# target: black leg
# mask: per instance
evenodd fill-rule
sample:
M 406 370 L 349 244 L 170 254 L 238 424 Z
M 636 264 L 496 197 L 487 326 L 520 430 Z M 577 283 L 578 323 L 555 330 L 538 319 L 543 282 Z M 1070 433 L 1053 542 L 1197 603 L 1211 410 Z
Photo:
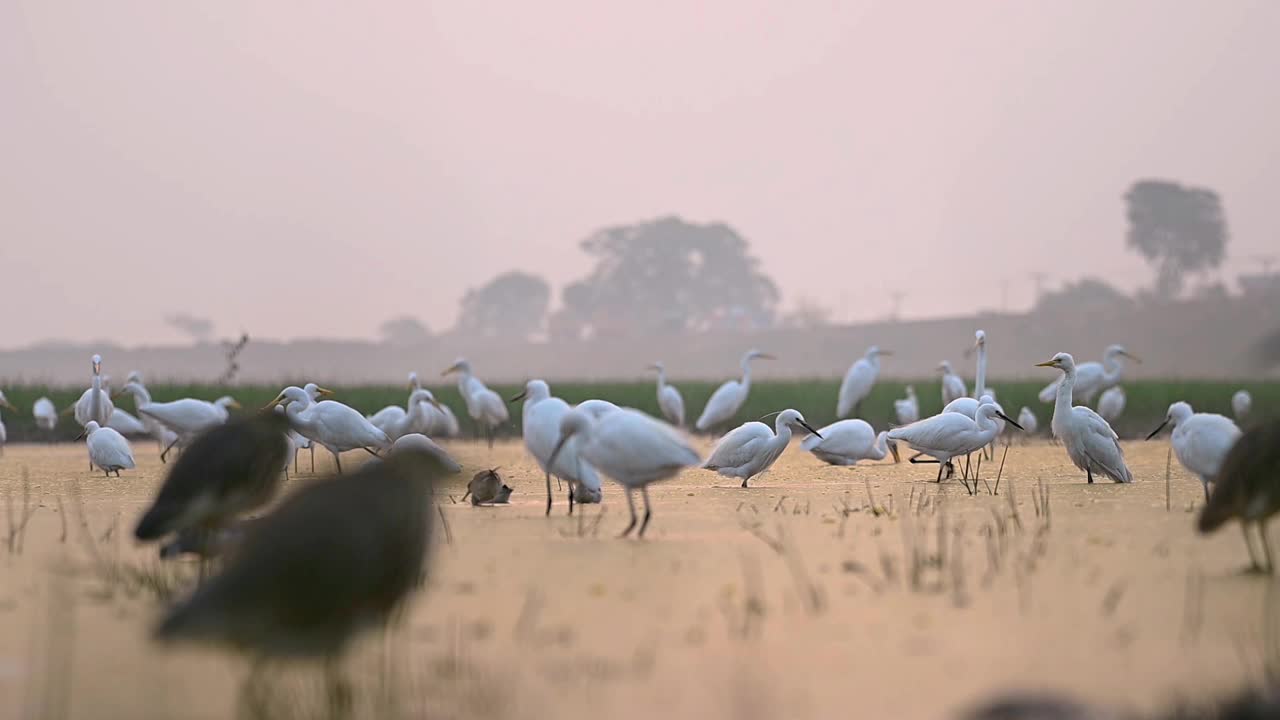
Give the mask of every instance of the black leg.
M 340 461 L 340 457 L 337 452 L 333 452 L 338 474 L 343 474 L 343 473 Z
M 549 516 L 552 508 L 553 501 L 550 472 L 546 473 L 546 487 L 547 497 L 545 514 Z
M 633 492 L 631 488 L 626 488 L 626 495 L 630 512 L 630 522 L 618 538 L 626 538 L 635 526 L 637 522 L 637 517 L 634 505 Z
M 1240 525 L 1250 559 L 1250 572 L 1262 572 L 1263 568 L 1257 559 L 1253 545 L 1248 532 L 1248 526 L 1247 522 L 1242 521 Z
M 294 450 L 294 468 L 295 476 L 299 471 L 299 466 L 298 449 L 295 445 Z
M 178 439 L 175 438 L 161 453 L 161 458 L 162 462 L 166 462 L 166 457 L 168 452 L 178 443 Z
M 942 480 L 943 473 L 947 465 L 943 463 L 939 462 L 939 467 L 936 482 L 940 484 Z M 915 462 L 914 460 L 911 462 Z
M 314 474 L 315 472 L 314 464 L 315 442 L 313 441 L 309 444 L 310 454 L 310 472 Z
M 1086 469 L 1088 480 L 1088 484 L 1093 484 L 1094 481 L 1092 476 L 1091 469 Z
M 574 494 L 574 483 L 570 482 L 569 485 L 568 495 L 569 505 L 569 515 L 573 515 L 575 497 Z
M 645 505 L 645 511 L 643 521 L 638 532 L 638 538 L 643 538 L 646 529 L 651 517 L 651 509 L 649 497 L 647 493 L 647 485 L 641 487 L 641 490 Z

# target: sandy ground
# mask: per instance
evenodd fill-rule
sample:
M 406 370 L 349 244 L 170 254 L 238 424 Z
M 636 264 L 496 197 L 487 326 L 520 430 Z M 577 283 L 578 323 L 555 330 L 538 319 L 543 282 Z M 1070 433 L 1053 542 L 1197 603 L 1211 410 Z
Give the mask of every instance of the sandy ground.
M 462 718 L 791 717 L 944 718 L 990 692 L 1013 688 L 1052 688 L 1131 708 L 1148 708 L 1256 679 L 1267 656 L 1271 582 L 1241 573 L 1247 555 L 1235 527 L 1207 540 L 1194 534 L 1192 513 L 1202 500 L 1200 484 L 1175 465 L 1166 511 L 1165 443 L 1130 443 L 1126 448 L 1137 483 L 1087 485 L 1060 448 L 1044 443 L 1011 448 L 996 497 L 984 487 L 973 497 L 957 481 L 935 486 L 931 466 L 871 464 L 851 469 L 826 466 L 794 446 L 751 489 L 699 469 L 653 489 L 654 518 L 644 542 L 616 540 L 627 511 L 618 487 L 606 484 L 606 502 L 568 519 L 562 497 L 550 518 L 543 516 L 543 479 L 516 442 L 494 447 L 462 442 L 449 447 L 468 469 L 437 495 L 452 537 L 439 533 L 430 583 L 392 634 L 363 641 L 347 662 L 361 716 Z M 193 575 L 190 562 L 160 571 L 154 548 L 135 546 L 130 529 L 163 475 L 154 445 L 138 442 L 139 468 L 116 480 L 89 473 L 83 446 L 8 446 L 0 460 L 0 491 L 12 494 L 12 513 L 21 515 L 22 477 L 28 475 L 34 511 L 18 554 L 0 538 L 0 718 L 223 718 L 248 713 L 238 693 L 248 666 L 240 659 L 197 648 L 162 649 L 148 641 L 148 630 L 165 604 L 151 587 L 126 579 L 141 574 L 184 582 Z M 315 717 L 323 701 L 317 671 L 304 667 L 276 669 L 265 717 Z M 516 490 L 511 507 L 484 508 L 455 503 L 472 471 L 495 464 Z M 1041 481 L 1049 491 L 1049 520 L 1037 513 Z M 997 463 L 983 466 L 993 484 Z

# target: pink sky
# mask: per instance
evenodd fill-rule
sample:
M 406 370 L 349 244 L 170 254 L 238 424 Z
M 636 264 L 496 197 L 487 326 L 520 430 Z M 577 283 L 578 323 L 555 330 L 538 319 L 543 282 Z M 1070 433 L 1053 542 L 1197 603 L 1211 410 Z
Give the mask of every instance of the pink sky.
M 1223 194 L 1233 235 L 1228 275 L 1251 266 L 1247 256 L 1278 247 L 1280 171 L 1279 2 L 749 2 L 743 1 L 604 3 L 596 1 L 405 3 L 287 2 L 10 2 L 0 4 L 0 256 L 6 308 L 0 347 L 52 337 L 158 343 L 180 338 L 162 319 L 173 311 L 213 317 L 221 334 L 370 337 L 385 318 L 408 311 L 438 330 L 452 324 L 460 294 L 513 267 L 545 275 L 557 288 L 588 269 L 576 243 L 597 227 L 676 213 L 694 221 L 726 220 L 747 237 L 790 304 L 803 296 L 834 308 L 840 320 L 883 316 L 894 290 L 905 291 L 904 315 L 920 316 L 999 306 L 1006 279 L 1010 308 L 1031 302 L 1030 270 L 1065 279 L 1097 274 L 1131 290 L 1151 277 L 1123 243 L 1122 193 L 1133 178 L 1159 176 L 1211 187 Z

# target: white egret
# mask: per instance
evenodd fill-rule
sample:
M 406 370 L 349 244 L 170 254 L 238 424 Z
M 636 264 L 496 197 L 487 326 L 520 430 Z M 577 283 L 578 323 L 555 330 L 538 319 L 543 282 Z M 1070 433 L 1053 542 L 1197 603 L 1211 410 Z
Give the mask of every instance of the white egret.
M 174 433 L 175 439 L 161 452 L 161 461 L 165 461 L 168 452 L 176 445 L 187 445 L 204 430 L 225 423 L 229 417 L 229 408 L 240 408 L 239 404 L 229 396 L 224 396 L 212 402 L 191 398 L 187 398 L 166 402 L 148 402 L 135 406 L 140 416 L 153 418 Z M 150 398 L 149 393 L 136 383 L 131 383 L 124 388 L 134 394 L 136 403 L 140 397 Z
M 881 460 L 891 453 L 895 462 L 899 461 L 897 445 L 888 441 L 888 431 L 882 431 L 877 435 L 870 424 L 860 419 L 847 419 L 838 421 L 823 428 L 802 440 L 801 447 L 828 464 L 843 466 L 853 466 L 860 460 Z
M 1117 385 L 1104 390 L 1098 400 L 1097 413 L 1109 423 L 1116 421 L 1124 411 L 1127 399 L 1123 386 Z
M 92 370 L 91 385 L 74 404 L 72 411 L 77 423 L 84 427 L 90 420 L 97 421 L 100 427 L 107 427 L 114 406 L 108 392 L 104 389 L 101 371 L 101 356 L 96 354 L 92 356 Z
M 413 450 L 427 453 L 437 458 L 445 471 L 452 474 L 462 471 L 461 465 L 448 454 L 446 450 L 425 435 L 418 433 L 409 433 L 399 437 L 393 442 L 390 450 L 391 454 Z
M 1251 395 L 1247 390 L 1241 389 L 1233 394 L 1231 402 L 1233 414 L 1238 422 L 1245 422 L 1251 410 L 1252 400 Z
M 958 412 L 944 412 L 889 431 L 888 440 L 905 442 L 918 452 L 933 457 L 940 464 L 937 481 L 942 482 L 944 470 L 952 470 L 951 458 L 966 455 L 991 443 L 999 432 L 999 426 L 994 419 L 998 417 L 1021 429 L 1017 423 L 1003 414 L 993 402 L 984 402 L 977 409 L 975 419 Z
M 580 457 L 578 439 L 572 439 L 559 448 L 555 463 L 551 463 L 552 455 L 558 448 L 561 422 L 571 409 L 565 401 L 552 395 L 546 381 L 535 379 L 527 382 L 524 391 L 512 398 L 512 403 L 523 400 L 522 417 L 522 435 L 526 447 L 547 477 L 547 499 L 546 514 L 550 514 L 553 501 L 550 479 L 552 474 L 569 484 L 569 510 L 571 514 L 574 502 L 585 503 L 599 503 L 602 498 L 601 482 L 598 474 L 589 462 Z
M 904 399 L 896 399 L 894 402 L 895 414 L 899 425 L 905 425 L 919 420 L 919 407 L 918 400 L 913 385 L 906 385 L 906 391 L 907 397 Z
M 1018 416 L 1018 422 L 1022 427 L 1024 431 L 1027 435 L 1034 435 L 1038 430 L 1038 420 L 1034 412 L 1028 406 L 1022 406 Z
M 622 409 L 614 403 L 605 400 L 597 399 L 589 399 L 581 402 L 574 406 L 574 408 L 586 413 L 596 419 L 598 419 L 607 413 Z
M 986 334 L 982 329 L 975 332 L 975 342 L 973 346 L 977 351 L 977 366 L 973 397 L 958 397 L 945 404 L 943 412 L 957 412 L 963 414 L 972 419 L 976 417 L 977 408 L 982 401 L 988 397 L 994 403 L 994 396 L 986 392 L 985 381 L 987 361 Z M 946 390 L 946 385 L 944 381 L 944 395 Z M 997 407 L 1003 413 L 1002 408 Z
M 955 373 L 949 361 L 944 360 L 936 367 L 942 374 L 941 388 L 942 394 L 942 401 L 944 406 L 959 398 L 966 397 L 967 393 L 964 381 L 959 375 Z
M 775 359 L 771 355 L 752 349 L 745 353 L 740 360 L 742 375 L 740 379 L 726 381 L 717 388 L 708 400 L 701 415 L 695 423 L 695 427 L 698 431 L 707 432 L 731 421 L 745 402 L 749 394 L 751 382 L 751 373 L 750 362 L 756 359 Z
M 675 386 L 667 384 L 664 364 L 659 360 L 648 367 L 658 372 L 657 383 L 657 397 L 658 405 L 663 415 L 668 422 L 677 427 L 682 427 L 684 423 L 684 402 L 681 394 Z
M 1188 403 L 1179 401 L 1171 404 L 1163 422 L 1146 437 L 1149 441 L 1167 426 L 1172 425 L 1171 442 L 1175 455 L 1184 467 L 1199 477 L 1204 486 L 1205 497 L 1209 498 L 1209 485 L 1216 477 L 1228 452 L 1241 435 L 1241 431 L 1232 420 L 1219 414 L 1209 413 L 1195 413 Z
M 42 396 L 36 400 L 33 406 L 33 417 L 38 428 L 45 431 L 51 431 L 55 429 L 58 419 L 58 415 L 55 404 L 48 397 Z
M 369 418 L 370 423 L 384 431 L 393 441 L 404 435 L 416 433 L 424 435 L 433 424 L 433 415 L 428 408 L 434 409 L 438 404 L 432 392 L 424 388 L 412 390 L 407 402 L 408 411 L 392 405 L 399 413 L 380 412 L 381 421 L 377 415 Z
M 363 449 L 377 456 L 370 448 L 381 449 L 389 448 L 392 442 L 386 433 L 376 427 L 357 411 L 343 403 L 327 400 L 307 406 L 309 398 L 304 389 L 289 385 L 267 406 L 284 405 L 292 427 L 300 433 L 329 450 L 333 454 L 339 474 L 341 473 L 340 452 L 358 449 Z
M 115 472 L 118 478 L 121 469 L 134 469 L 135 462 L 127 440 L 118 432 L 108 427 L 100 427 L 96 421 L 91 420 L 86 423 L 84 430 L 77 439 L 85 438 L 91 465 L 103 470 L 106 475 Z
M 4 445 L 7 440 L 7 432 L 2 419 L 0 419 L 0 451 L 2 451 Z M 17 408 L 12 405 L 7 399 L 2 391 L 0 391 L 0 406 L 17 412 Z
M 749 479 L 767 470 L 781 455 L 791 440 L 793 425 L 799 426 L 822 439 L 821 434 L 806 423 L 801 413 L 793 409 L 787 409 L 778 414 L 773 430 L 764 423 L 756 421 L 746 423 L 734 429 L 721 438 L 702 467 L 728 477 L 742 478 L 741 487 L 747 488 Z
M 1127 359 L 1141 364 L 1140 359 L 1127 352 L 1122 345 L 1111 345 L 1106 349 L 1102 362 L 1087 362 L 1076 366 L 1076 387 L 1072 395 L 1086 405 L 1091 404 L 1099 393 L 1119 383 Z M 1041 402 L 1055 402 L 1057 387 L 1062 381 L 1062 377 L 1042 389 L 1038 396 Z
M 405 417 L 413 408 L 412 401 L 408 401 L 405 408 L 398 405 L 388 405 L 372 415 L 368 415 L 367 419 L 373 424 L 391 435 L 390 429 L 394 423 L 402 422 Z M 434 409 L 428 404 L 428 408 L 423 408 L 423 415 L 413 427 L 406 431 L 430 435 L 436 421 Z M 416 372 L 410 372 L 408 376 L 408 389 L 412 398 L 412 393 L 422 389 Z
M 845 375 L 838 393 L 837 418 L 847 417 L 852 412 L 857 416 L 860 412 L 860 404 L 870 393 L 876 381 L 880 368 L 880 356 L 893 354 L 889 351 L 883 350 L 873 344 L 866 351 L 864 356 L 853 363 Z
M 578 438 L 578 456 L 625 488 L 632 519 L 620 537 L 626 537 L 636 525 L 637 519 L 633 495 L 635 489 L 640 489 L 645 503 L 645 515 L 637 536 L 642 537 L 651 517 L 651 508 L 647 488 L 649 484 L 673 477 L 685 468 L 699 464 L 699 455 L 675 429 L 636 410 L 624 409 L 605 413 L 598 418 L 575 408 L 561 418 L 559 439 L 548 464 L 554 467 L 558 454 L 571 439 Z
M 460 433 L 460 428 L 458 420 L 451 409 L 447 404 L 441 403 L 439 407 L 441 414 L 441 418 L 438 425 L 432 428 L 432 432 L 438 436 L 449 437 L 457 437 Z
M 142 424 L 145 433 L 149 435 L 157 441 L 162 451 L 177 440 L 177 435 L 160 421 L 153 417 L 142 413 L 138 408 L 148 405 L 153 401 L 150 394 L 140 379 L 140 374 L 135 371 L 130 373 L 130 380 L 112 398 L 117 398 L 125 394 L 131 394 L 134 400 L 135 408 L 138 412 L 137 420 Z M 123 412 L 121 409 L 115 412 Z
M 1073 357 L 1067 353 L 1058 353 L 1050 360 L 1036 366 L 1057 368 L 1063 372 L 1063 379 L 1057 384 L 1055 406 L 1050 425 L 1054 436 L 1061 440 L 1069 457 L 1078 468 L 1086 471 L 1089 483 L 1093 483 L 1093 473 L 1098 472 L 1118 483 L 1132 483 L 1132 474 L 1126 464 L 1117 436 L 1105 419 L 1085 406 L 1072 406 L 1072 395 L 1076 379 L 1076 368 Z
M 492 448 L 495 429 L 507 422 L 509 418 L 508 412 L 505 404 L 500 396 L 475 377 L 470 363 L 465 358 L 459 358 L 454 364 L 441 373 L 446 376 L 452 373 L 458 373 L 458 387 L 467 407 L 468 413 L 485 434 L 490 448 Z
M 143 423 L 136 417 L 120 408 L 114 408 L 107 426 L 108 427 L 115 430 L 125 436 L 134 436 L 147 435 L 147 429 Z

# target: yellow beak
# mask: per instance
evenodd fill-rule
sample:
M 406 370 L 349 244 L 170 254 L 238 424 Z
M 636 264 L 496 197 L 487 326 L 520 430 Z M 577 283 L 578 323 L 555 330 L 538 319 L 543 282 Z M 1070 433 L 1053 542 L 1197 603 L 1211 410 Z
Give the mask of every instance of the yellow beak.
M 1035 364 L 1035 366 L 1040 367 L 1056 367 L 1055 361 L 1051 360 Z
M 284 394 L 282 393 L 262 408 L 266 410 L 273 408 L 281 402 L 284 398 Z
M 317 387 L 317 394 L 321 396 L 330 396 L 334 394 L 334 392 L 328 389 L 321 387 Z

